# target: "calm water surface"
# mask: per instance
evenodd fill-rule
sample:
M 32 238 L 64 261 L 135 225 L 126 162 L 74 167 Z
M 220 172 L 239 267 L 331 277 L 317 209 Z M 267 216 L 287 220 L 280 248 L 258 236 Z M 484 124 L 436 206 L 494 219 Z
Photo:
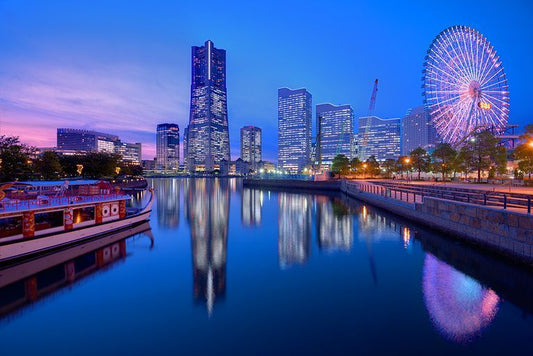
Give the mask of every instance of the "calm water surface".
M 47 263 L 55 266 L 38 273 L 29 267 L 0 271 L 0 279 L 5 285 L 0 290 L 0 351 L 2 355 L 172 355 L 385 354 L 455 354 L 533 354 L 533 276 L 531 272 L 478 252 L 433 232 L 372 207 L 343 196 L 243 189 L 239 180 L 191 179 L 156 179 L 151 182 L 157 194 L 149 230 L 121 240 L 119 236 L 105 246 L 67 261 L 60 261 L 58 255 L 49 257 Z M 147 196 L 139 196 L 131 203 L 139 205 Z M 20 275 L 24 277 L 6 285 L 5 281 Z

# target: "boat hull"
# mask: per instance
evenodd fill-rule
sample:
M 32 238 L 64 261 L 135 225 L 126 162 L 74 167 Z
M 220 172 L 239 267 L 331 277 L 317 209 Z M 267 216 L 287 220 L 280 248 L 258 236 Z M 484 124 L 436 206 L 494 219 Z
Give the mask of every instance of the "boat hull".
M 101 224 L 88 226 L 73 230 L 61 232 L 53 235 L 17 241 L 4 245 L 0 246 L 0 264 L 23 257 L 42 253 L 48 250 L 54 249 L 71 244 L 77 243 L 100 236 L 122 230 L 149 219 L 151 210 L 145 210 L 140 213 L 123 219 L 108 222 Z

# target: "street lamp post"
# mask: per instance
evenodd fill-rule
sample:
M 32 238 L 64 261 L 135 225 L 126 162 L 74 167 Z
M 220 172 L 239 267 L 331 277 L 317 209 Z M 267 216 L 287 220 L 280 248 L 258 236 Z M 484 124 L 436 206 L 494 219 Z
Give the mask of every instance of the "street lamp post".
M 408 156 L 404 161 L 406 165 L 406 179 L 409 180 L 409 167 L 410 159 Z

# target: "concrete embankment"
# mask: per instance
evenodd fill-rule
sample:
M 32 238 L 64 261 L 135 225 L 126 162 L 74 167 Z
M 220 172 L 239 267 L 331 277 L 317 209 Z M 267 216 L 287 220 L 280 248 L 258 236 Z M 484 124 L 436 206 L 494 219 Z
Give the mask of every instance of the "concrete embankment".
M 254 180 L 245 180 L 245 186 L 264 188 L 340 191 L 354 198 L 368 203 L 396 214 L 444 232 L 452 236 L 512 258 L 528 264 L 533 264 L 533 217 L 528 214 L 484 206 L 430 197 L 424 197 L 420 201 L 411 202 L 395 199 L 385 193 L 386 191 L 378 189 L 374 192 L 363 191 L 358 183 L 344 181 L 338 182 L 286 181 Z
M 271 179 L 243 179 L 243 185 L 252 187 L 257 188 L 266 188 L 270 189 L 272 188 L 279 189 L 300 190 L 335 191 L 340 191 L 342 181 L 315 181 L 293 180 L 285 180 L 281 179 L 277 180 Z

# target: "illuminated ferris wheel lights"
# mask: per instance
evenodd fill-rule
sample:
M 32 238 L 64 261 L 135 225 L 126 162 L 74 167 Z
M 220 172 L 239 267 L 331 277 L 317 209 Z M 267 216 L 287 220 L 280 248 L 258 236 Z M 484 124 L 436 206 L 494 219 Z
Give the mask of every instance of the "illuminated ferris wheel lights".
M 508 119 L 509 96 L 508 87 L 500 58 L 496 53 L 493 46 L 477 31 L 465 26 L 454 26 L 444 30 L 433 41 L 425 57 L 423 73 L 423 90 L 424 102 L 439 136 L 446 142 L 453 144 L 459 143 L 474 130 L 482 126 L 494 128 L 499 131 L 504 128 Z

